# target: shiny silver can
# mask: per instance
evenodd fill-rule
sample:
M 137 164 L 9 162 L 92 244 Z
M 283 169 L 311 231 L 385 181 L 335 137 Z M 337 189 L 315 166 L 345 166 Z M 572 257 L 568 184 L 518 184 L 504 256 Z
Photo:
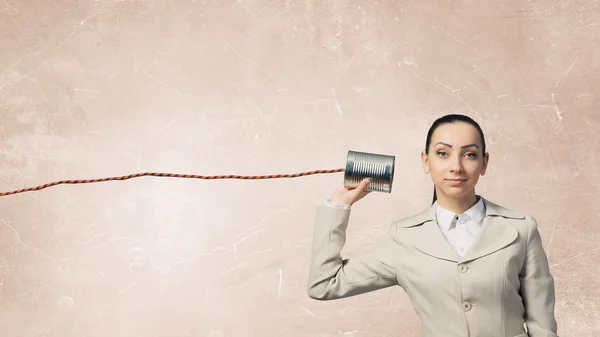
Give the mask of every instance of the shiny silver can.
M 367 186 L 366 191 L 370 191 L 391 193 L 394 173 L 395 156 L 372 153 L 355 151 L 349 150 L 347 156 L 344 179 L 344 185 L 348 188 L 356 188 L 364 178 L 371 178 L 371 183 Z

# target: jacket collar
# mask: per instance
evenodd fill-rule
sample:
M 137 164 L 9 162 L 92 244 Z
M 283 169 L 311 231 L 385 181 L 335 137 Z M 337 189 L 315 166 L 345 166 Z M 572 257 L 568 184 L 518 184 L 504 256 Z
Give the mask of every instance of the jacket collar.
M 436 216 L 437 221 L 440 226 L 446 229 L 451 229 L 455 217 L 458 220 L 457 214 L 450 211 L 442 207 L 436 202 L 434 205 L 435 206 Z M 465 211 L 463 216 L 465 216 L 471 219 L 476 223 L 480 223 L 480 222 L 485 216 L 485 205 L 482 198 L 480 196 L 479 199 L 472 207 Z
M 517 238 L 518 232 L 505 219 L 525 219 L 524 215 L 520 212 L 508 209 L 481 197 L 485 206 L 485 214 L 480 235 L 472 246 L 462 258 L 457 254 L 440 231 L 436 218 L 435 204 L 415 215 L 393 222 L 390 228 L 390 234 L 397 242 L 407 242 L 423 253 L 442 259 L 458 262 L 467 262 L 490 254 L 509 245 Z

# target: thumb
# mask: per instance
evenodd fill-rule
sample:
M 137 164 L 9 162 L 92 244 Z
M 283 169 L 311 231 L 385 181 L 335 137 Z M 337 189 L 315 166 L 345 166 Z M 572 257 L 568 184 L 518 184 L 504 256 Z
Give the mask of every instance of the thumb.
M 355 195 L 358 195 L 363 192 L 368 185 L 371 181 L 371 179 L 370 178 L 367 178 L 363 179 L 355 190 Z

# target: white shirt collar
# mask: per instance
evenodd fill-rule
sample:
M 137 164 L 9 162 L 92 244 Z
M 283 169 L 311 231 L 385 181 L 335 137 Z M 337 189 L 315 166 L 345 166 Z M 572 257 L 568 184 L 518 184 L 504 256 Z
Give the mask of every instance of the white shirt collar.
M 439 225 L 446 229 L 449 229 L 455 225 L 457 221 L 465 222 L 471 220 L 478 224 L 485 216 L 485 205 L 482 198 L 478 195 L 478 202 L 462 214 L 457 214 L 450 211 L 440 206 L 436 200 L 435 205 L 436 214 Z

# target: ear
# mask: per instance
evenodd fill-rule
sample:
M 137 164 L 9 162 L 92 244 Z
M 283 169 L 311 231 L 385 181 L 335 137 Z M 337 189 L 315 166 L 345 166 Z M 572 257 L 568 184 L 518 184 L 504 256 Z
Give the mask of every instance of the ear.
M 485 175 L 489 160 L 489 153 L 486 153 L 483 160 L 483 166 L 480 174 L 483 176 Z
M 430 170 L 428 160 L 428 155 L 423 151 L 422 150 L 421 155 L 422 167 L 425 174 L 429 174 L 430 172 Z

